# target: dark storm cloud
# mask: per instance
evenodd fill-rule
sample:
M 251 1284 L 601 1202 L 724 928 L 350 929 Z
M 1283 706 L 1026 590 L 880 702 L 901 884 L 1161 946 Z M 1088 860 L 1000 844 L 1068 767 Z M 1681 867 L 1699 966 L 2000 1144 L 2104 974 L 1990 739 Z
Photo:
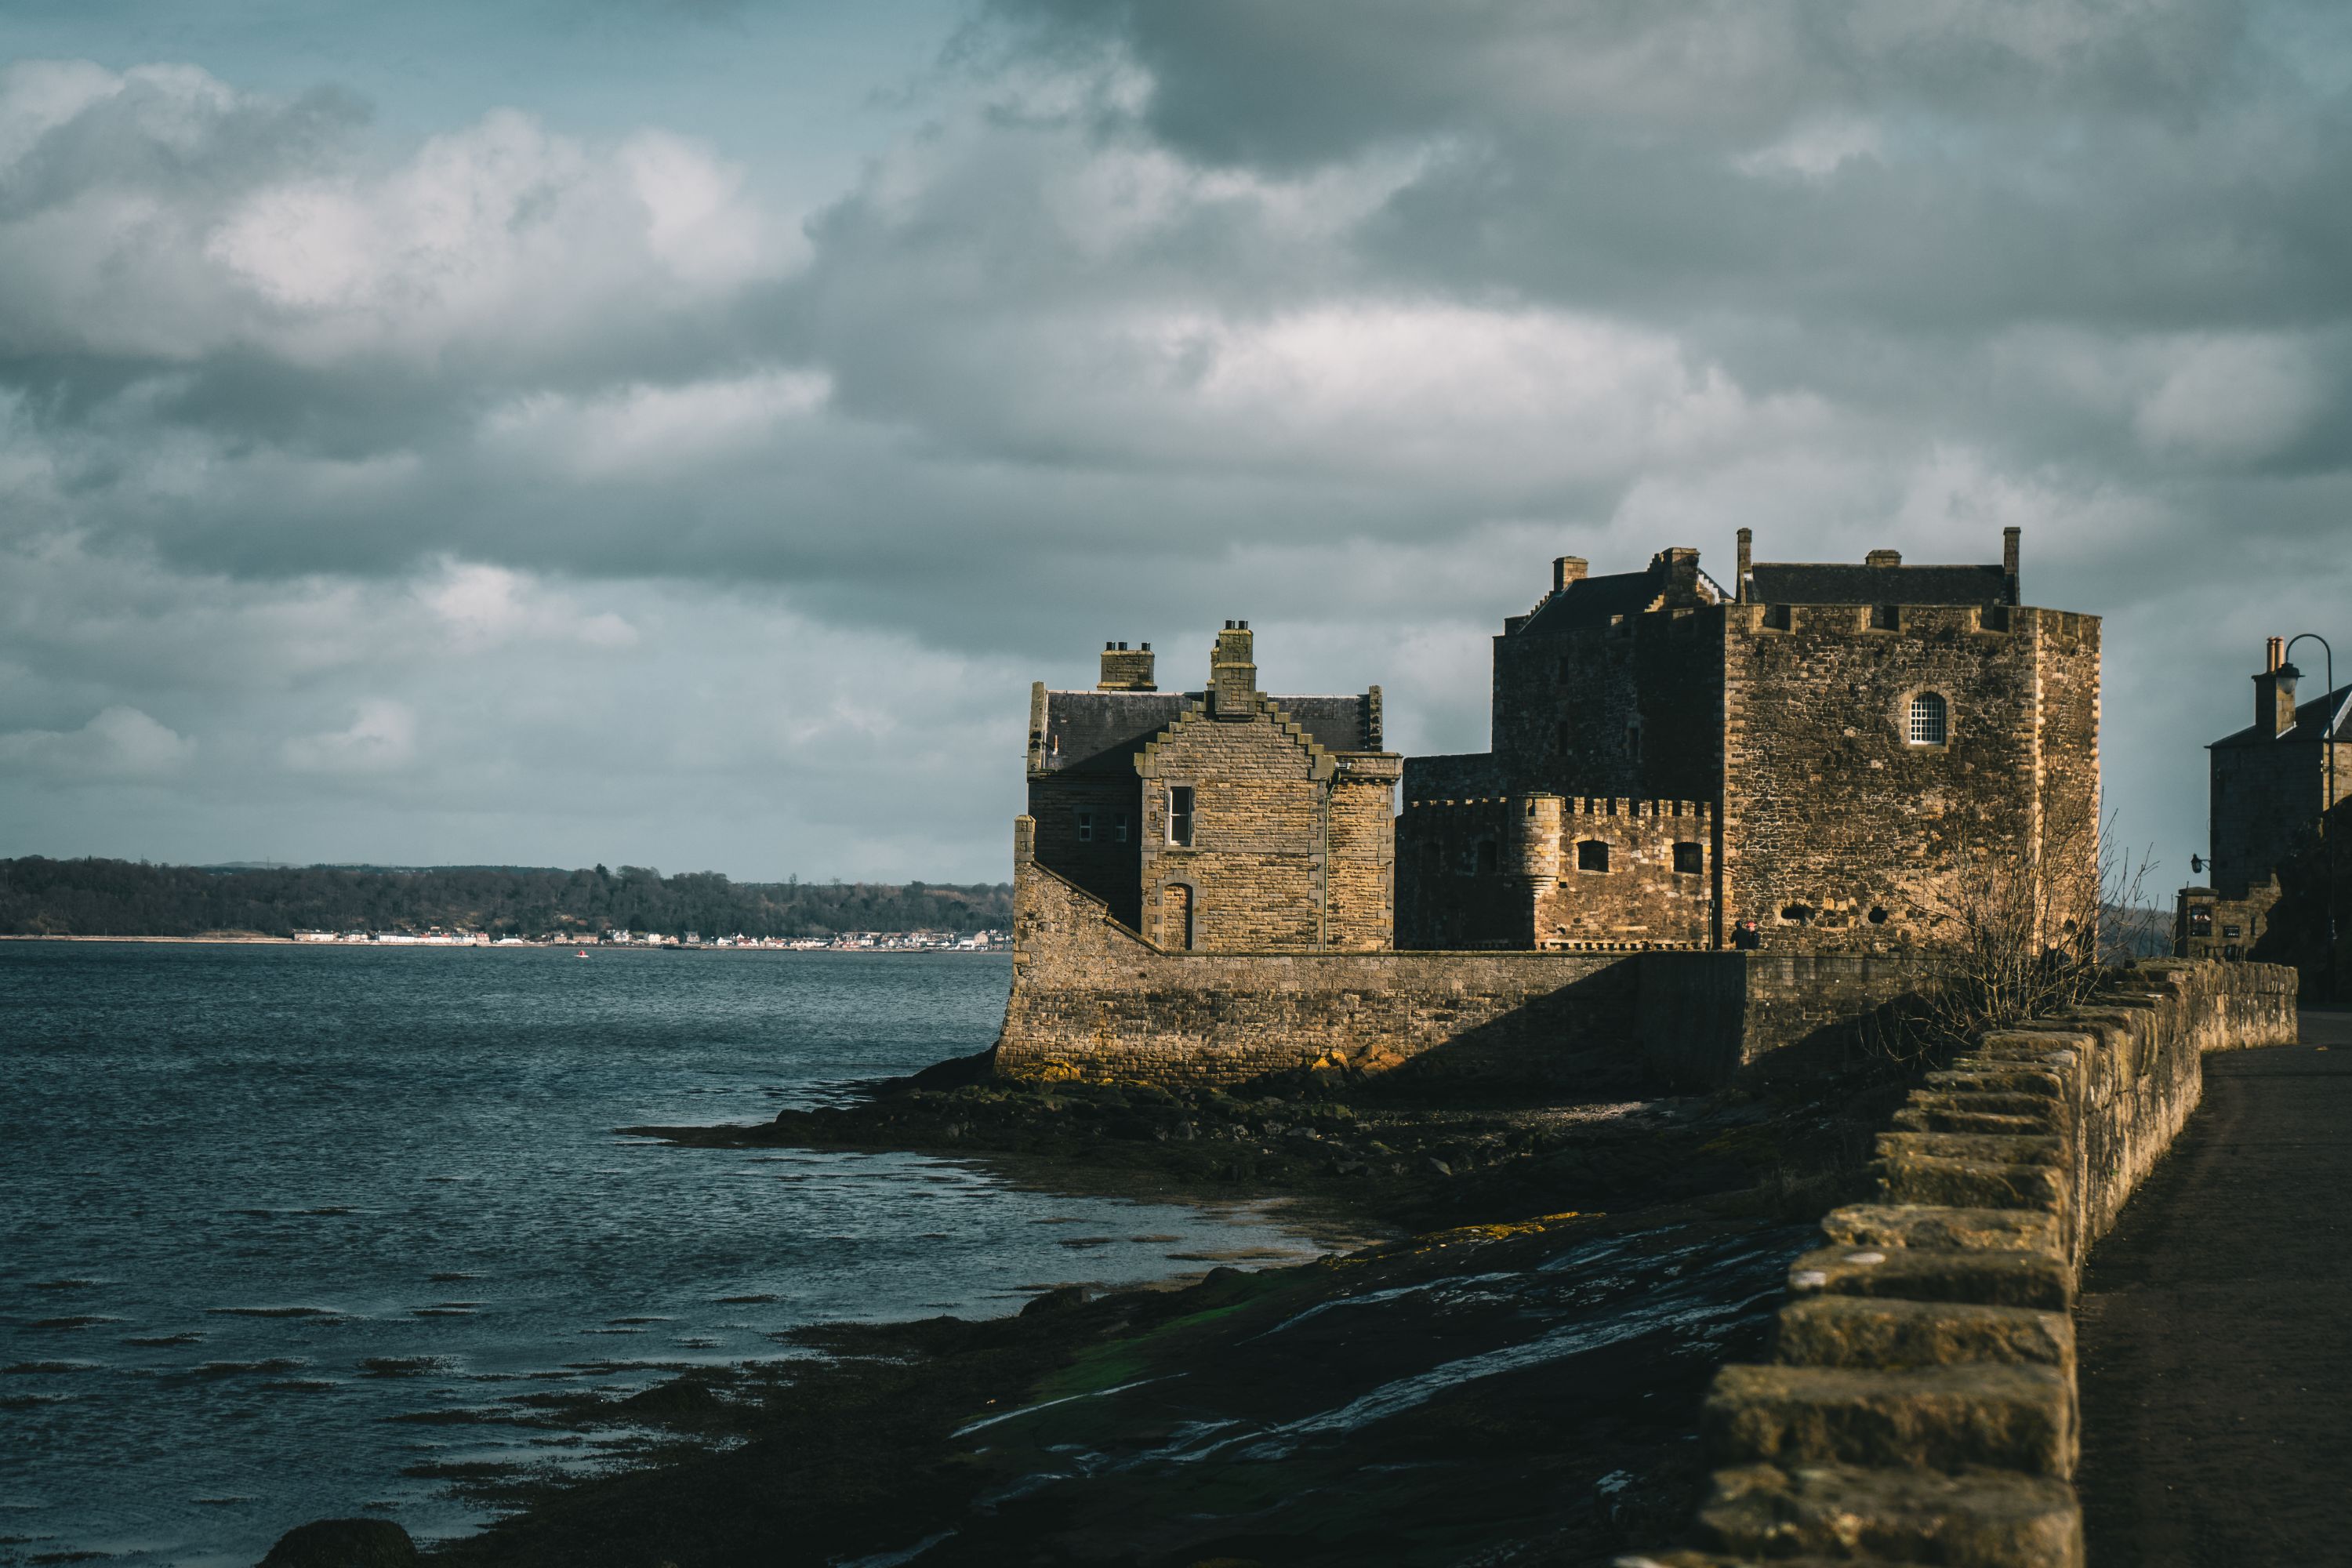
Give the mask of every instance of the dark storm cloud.
M 1396 733 L 1410 746 L 1478 745 L 1485 636 L 1540 591 L 1545 558 L 1568 549 L 1626 570 L 1668 542 L 1719 552 L 1748 523 L 1769 556 L 1988 558 L 2008 523 L 2026 528 L 2030 595 L 2110 616 L 2110 775 L 2167 835 L 2194 832 L 2198 779 L 2173 712 L 2236 710 L 2244 652 L 2276 621 L 2324 617 L 2347 586 L 2332 539 L 2346 507 L 2352 180 L 2343 29 L 2319 10 L 2193 3 L 1093 5 L 1004 0 L 959 39 L 932 119 L 811 214 L 776 210 L 745 170 L 785 151 L 696 142 L 691 125 L 573 136 L 493 106 L 423 141 L 384 138 L 336 93 L 276 101 L 193 70 L 23 65 L 0 77 L 0 535 L 22 584 L 0 637 L 0 762 L 20 776 L 314 803 L 328 780 L 419 812 L 476 767 L 512 802 L 582 774 L 598 751 L 526 695 L 573 667 L 714 695 L 645 751 L 743 792 L 804 793 L 798 832 L 835 833 L 866 796 L 919 816 L 912 781 L 1014 729 L 1023 679 L 1081 680 L 1093 638 L 1153 637 L 1188 680 L 1202 628 L 1249 614 L 1284 684 L 1389 688 Z M 908 856 L 968 840 L 991 867 L 1013 786 L 889 841 Z M 735 707 L 765 715 L 740 747 L 708 736 Z M 763 671 L 733 657 L 769 618 Z M 473 683 L 479 659 L 530 679 Z

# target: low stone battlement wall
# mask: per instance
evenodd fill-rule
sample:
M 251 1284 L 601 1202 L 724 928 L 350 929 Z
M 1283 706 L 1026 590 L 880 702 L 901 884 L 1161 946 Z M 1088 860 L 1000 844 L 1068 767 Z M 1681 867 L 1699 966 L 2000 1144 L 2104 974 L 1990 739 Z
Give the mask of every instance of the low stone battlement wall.
M 2028 1028 L 1992 1034 L 1913 1094 L 1879 1142 L 1880 1201 L 1836 1210 L 1822 1222 L 1822 1245 L 1793 1260 L 1770 1364 L 1725 1366 L 1702 1411 L 1703 1434 L 1717 1472 L 1696 1529 L 1701 1549 L 1625 1557 L 1620 1568 L 1685 1568 L 1810 1560 L 1975 1568 L 2077 1568 L 2084 1562 L 2080 1509 L 2072 1482 L 2079 1447 L 2073 1307 L 2081 1264 L 2200 1101 L 2204 1052 L 2293 1042 L 2296 1035 L 2294 973 L 2281 966 L 2174 961 L 2146 963 L 2124 973 L 2088 1006 Z
M 1615 1053 L 1665 1086 L 1705 1089 L 1777 1059 L 1791 1069 L 1840 1063 L 1864 1014 L 1917 988 L 1918 966 L 1895 959 L 1614 948 L 1568 952 L 1196 952 L 1165 951 L 1113 918 L 1106 903 L 1037 864 L 1016 838 L 1013 979 L 995 1067 L 1004 1077 L 1223 1083 L 1316 1064 L 1377 1072 L 1412 1063 L 1416 1072 L 1523 1083 L 1556 1083 L 1599 1050 Z
M 1014 977 L 995 1068 L 1006 1077 L 1223 1083 L 1315 1064 L 1381 1071 L 1418 1058 L 1424 1071 L 1541 1080 L 1562 1054 L 1633 1037 L 1635 974 L 1620 955 L 1522 952 L 1198 953 L 1164 952 L 1109 919 L 1102 903 L 1039 867 L 1017 867 L 1014 927 Z

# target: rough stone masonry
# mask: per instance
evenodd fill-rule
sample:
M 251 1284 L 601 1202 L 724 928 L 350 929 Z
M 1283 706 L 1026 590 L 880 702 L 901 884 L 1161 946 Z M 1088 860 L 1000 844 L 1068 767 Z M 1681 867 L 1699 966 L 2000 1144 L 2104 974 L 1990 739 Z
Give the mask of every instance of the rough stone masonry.
M 1645 570 L 1596 577 L 1574 556 L 1555 562 L 1549 590 L 1495 639 L 1489 752 L 1405 760 L 1384 747 L 1381 693 L 1276 697 L 1259 690 L 1253 632 L 1240 620 L 1218 633 L 1201 689 L 1160 691 L 1150 645 L 1107 644 L 1093 690 L 1032 689 L 1027 809 L 1017 835 L 1015 973 L 999 1071 L 1224 1080 L 1335 1058 L 1381 1067 L 1432 1050 L 1541 1077 L 1540 1061 L 1608 1037 L 1641 1049 L 1626 1018 L 1709 1018 L 1685 1040 L 1649 1043 L 1687 1081 L 1709 1081 L 1805 1037 L 1741 1000 L 1776 988 L 1656 961 L 1666 952 L 1855 962 L 1821 970 L 1823 1006 L 1785 995 L 1775 1017 L 1849 1017 L 1908 991 L 1984 866 L 2095 887 L 2100 629 L 2097 617 L 2023 605 L 2015 529 L 1998 564 L 1916 567 L 1882 550 L 1860 564 L 1756 563 L 1743 529 L 1733 588 L 1722 588 L 1688 548 L 1660 551 Z

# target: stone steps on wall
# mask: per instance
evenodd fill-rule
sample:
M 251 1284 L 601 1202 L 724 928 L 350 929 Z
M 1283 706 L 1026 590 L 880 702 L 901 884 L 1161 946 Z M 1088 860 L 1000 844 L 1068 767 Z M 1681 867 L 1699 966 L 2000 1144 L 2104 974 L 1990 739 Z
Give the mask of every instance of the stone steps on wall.
M 2019 1307 L 2063 1311 L 2073 1308 L 2074 1270 L 2053 1251 L 1852 1247 L 1832 1247 L 1805 1253 L 1793 1262 L 1789 1275 L 1790 1295 L 1801 1298 L 1818 1294 Z
M 1718 1464 L 1856 1465 L 1956 1472 L 1980 1466 L 2062 1479 L 2072 1476 L 2077 1447 L 2074 1386 L 2062 1372 L 2046 1364 L 1983 1363 L 1894 1369 L 1735 1364 L 1722 1369 L 1703 1406 L 1701 1429 L 1710 1458 Z
M 1738 1560 L 1763 1558 L 1779 1563 L 1803 1554 L 1849 1563 L 1857 1555 L 1964 1568 L 2041 1568 L 2055 1563 L 2072 1568 L 2081 1561 L 2081 1515 L 2071 1487 L 2049 1479 L 1995 1472 L 1958 1475 L 1839 1466 L 1781 1468 L 1759 1466 L 1719 1471 L 1699 1517 L 1700 1531 L 1713 1548 Z
M 2042 1364 L 2071 1372 L 2074 1363 L 2073 1320 L 2063 1312 L 2010 1305 L 1887 1297 L 1821 1295 L 1795 1301 L 1782 1310 L 1777 1327 L 1773 1359 L 1783 1365 L 1891 1369 L 1984 1363 Z

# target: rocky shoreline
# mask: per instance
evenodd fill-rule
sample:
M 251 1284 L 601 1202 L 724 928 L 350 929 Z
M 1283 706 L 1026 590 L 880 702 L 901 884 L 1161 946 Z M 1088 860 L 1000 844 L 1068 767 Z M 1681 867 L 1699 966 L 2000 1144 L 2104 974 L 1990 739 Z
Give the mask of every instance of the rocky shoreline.
M 962 1564 L 1601 1563 L 1685 1518 L 1702 1477 L 1692 1436 L 1699 1394 L 1717 1363 L 1757 1352 L 1803 1220 L 1857 1193 L 1881 1094 L 1730 1093 L 1707 1100 L 1641 1100 L 1598 1074 L 1589 1100 L 1567 1105 L 1463 1099 L 1433 1106 L 1420 1089 L 1318 1072 L 1225 1090 L 1001 1083 L 967 1062 L 868 1087 L 850 1102 L 747 1128 L 643 1129 L 681 1143 L 904 1150 L 972 1158 L 1022 1182 L 1067 1190 L 1204 1201 L 1284 1199 L 1323 1234 L 1382 1238 L 1318 1262 L 1105 1293 L 1074 1283 L 1003 1319 L 812 1326 L 790 1335 L 793 1359 L 692 1371 L 626 1400 L 545 1395 L 514 1418 L 540 1426 L 635 1434 L 631 1468 L 587 1479 L 499 1473 L 452 1479 L 503 1519 L 478 1535 L 434 1547 L 431 1560 L 530 1568 L 801 1563 Z

